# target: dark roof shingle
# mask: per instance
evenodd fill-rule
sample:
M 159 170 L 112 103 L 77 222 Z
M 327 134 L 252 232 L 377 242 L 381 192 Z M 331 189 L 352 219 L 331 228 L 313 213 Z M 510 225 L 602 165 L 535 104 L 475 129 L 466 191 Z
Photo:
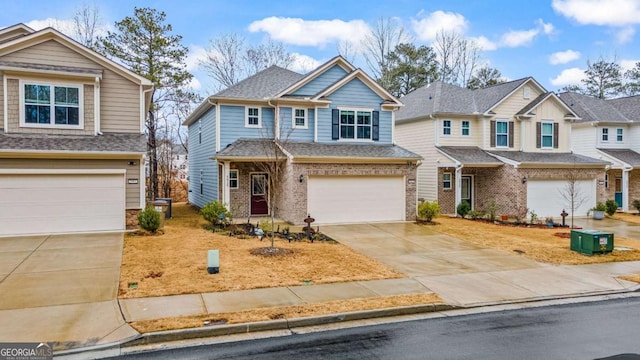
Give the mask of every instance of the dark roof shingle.
M 93 136 L 59 135 L 37 134 L 0 134 L 0 152 L 16 150 L 25 151 L 58 151 L 81 152 L 101 152 L 146 153 L 146 136 L 142 134 L 106 133 L 102 135 Z
M 493 165 L 498 166 L 504 164 L 502 162 L 478 147 L 470 146 L 442 146 L 437 148 L 448 156 L 465 165 Z
M 490 154 L 506 158 L 519 163 L 559 164 L 568 165 L 574 164 L 579 165 L 606 165 L 610 162 L 573 153 L 557 153 L 535 152 L 509 151 L 498 151 L 486 150 Z
M 305 76 L 298 73 L 274 65 L 253 75 L 215 94 L 214 97 L 240 98 L 249 99 L 261 99 L 273 97 L 279 93 L 303 78 Z
M 606 154 L 623 162 L 632 166 L 640 166 L 640 154 L 630 149 L 605 149 L 599 148 L 598 150 Z
M 391 144 L 380 144 L 366 143 L 362 144 L 334 143 L 326 143 L 298 142 L 292 141 L 283 144 L 284 149 L 295 158 L 358 158 L 381 159 L 396 159 L 417 160 L 422 159 L 422 157 L 401 147 Z
M 576 122 L 598 122 L 621 123 L 626 123 L 630 121 L 627 117 L 622 114 L 611 102 L 594 97 L 571 92 L 565 92 L 558 95 L 581 119 Z

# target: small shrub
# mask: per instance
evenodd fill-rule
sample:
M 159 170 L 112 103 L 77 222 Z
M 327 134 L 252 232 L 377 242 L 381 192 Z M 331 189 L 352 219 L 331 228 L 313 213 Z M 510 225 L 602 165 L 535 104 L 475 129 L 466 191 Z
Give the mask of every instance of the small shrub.
M 538 222 L 537 221 L 538 216 L 534 210 L 530 210 L 529 215 L 530 213 L 530 224 L 534 224 Z
M 494 222 L 496 219 L 497 208 L 497 204 L 492 200 L 488 206 L 487 209 L 487 214 L 490 221 Z
M 210 223 L 213 231 L 217 225 L 221 225 L 225 222 L 227 218 L 231 216 L 230 212 L 227 209 L 223 204 L 217 201 L 210 201 L 201 208 L 200 212 L 204 219 Z M 221 219 L 221 214 L 223 216 Z
M 607 209 L 606 204 L 602 202 L 598 202 L 595 207 L 592 208 L 592 210 L 597 211 L 606 211 Z
M 471 210 L 466 214 L 473 220 L 477 220 L 483 218 L 484 216 L 485 215 L 483 211 L 479 210 Z
M 610 216 L 614 215 L 617 211 L 618 205 L 616 201 L 612 199 L 608 199 L 605 204 L 606 208 L 606 213 Z
M 457 207 L 456 211 L 458 212 L 456 213 L 464 219 L 471 209 L 469 202 L 465 200 L 463 200 Z
M 154 233 L 159 229 L 161 224 L 161 220 L 160 213 L 152 206 L 148 206 L 138 214 L 138 220 L 141 228 L 147 231 Z
M 632 202 L 633 207 L 637 209 L 636 210 L 640 212 L 640 199 L 637 199 Z
M 432 202 L 425 201 L 418 203 L 418 217 L 422 219 L 427 222 L 432 222 L 433 218 L 437 217 L 440 213 L 440 209 L 439 205 L 436 201 Z
M 273 228 L 272 225 L 271 220 L 263 220 L 258 223 L 258 228 L 262 229 L 265 233 L 272 232 Z

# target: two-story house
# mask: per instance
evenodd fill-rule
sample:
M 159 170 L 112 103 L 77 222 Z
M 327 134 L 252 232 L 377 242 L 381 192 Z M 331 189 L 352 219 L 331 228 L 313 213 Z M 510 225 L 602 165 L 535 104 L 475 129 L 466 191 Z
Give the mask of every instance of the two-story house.
M 636 96 L 605 100 L 574 93 L 565 92 L 558 95 L 581 117 L 573 124 L 572 133 L 572 147 L 576 153 L 605 160 L 611 163 L 605 176 L 606 199 L 614 199 L 620 208 L 624 211 L 628 211 L 632 202 L 640 197 L 640 96 Z
M 301 224 L 309 214 L 318 223 L 342 223 L 366 221 L 398 221 L 414 219 L 416 211 L 416 168 L 421 157 L 394 144 L 394 114 L 402 104 L 361 70 L 356 68 L 339 55 L 305 75 L 274 66 L 260 72 L 206 99 L 183 124 L 188 126 L 189 140 L 190 182 L 189 201 L 199 207 L 214 199 L 227 204 L 237 219 L 272 214 L 294 224 Z M 280 163 L 283 176 L 269 189 L 268 173 L 262 163 Z M 278 196 L 270 202 L 269 191 L 277 191 Z
M 35 31 L 22 24 L 0 30 L 0 236 L 9 235 L 124 230 L 127 217 L 134 222 L 137 212 L 145 206 L 144 188 L 145 184 L 144 163 L 146 148 L 144 121 L 149 104 L 152 85 L 149 81 L 100 55 L 51 28 Z
M 563 209 L 569 212 L 572 207 L 566 197 L 567 180 L 571 178 L 581 200 L 579 206 L 573 206 L 575 215 L 584 215 L 599 200 L 605 198 L 604 180 L 606 161 L 576 154 L 571 151 L 571 124 L 580 117 L 553 92 L 548 92 L 533 78 L 529 77 L 475 90 L 467 89 L 441 82 L 436 82 L 416 90 L 401 99 L 405 105 L 396 115 L 396 137 L 398 144 L 422 156 L 424 160 L 418 171 L 418 197 L 426 200 L 439 202 L 443 213 L 455 214 L 458 205 L 466 200 L 473 209 L 487 210 L 494 202 L 499 214 L 515 215 L 527 209 L 541 216 L 559 217 Z

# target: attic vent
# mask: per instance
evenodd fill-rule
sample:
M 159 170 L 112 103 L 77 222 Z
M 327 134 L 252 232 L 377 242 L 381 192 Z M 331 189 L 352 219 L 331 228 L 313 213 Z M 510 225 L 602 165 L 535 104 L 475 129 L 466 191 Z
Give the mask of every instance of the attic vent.
M 530 88 L 528 87 L 524 87 L 523 92 L 523 98 L 526 99 L 530 99 Z

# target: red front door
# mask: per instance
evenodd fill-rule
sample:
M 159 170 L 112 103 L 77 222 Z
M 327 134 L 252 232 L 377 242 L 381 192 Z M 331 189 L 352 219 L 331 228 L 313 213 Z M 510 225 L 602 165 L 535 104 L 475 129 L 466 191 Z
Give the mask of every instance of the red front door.
M 268 197 L 267 174 L 251 174 L 251 215 L 265 215 L 269 214 Z

